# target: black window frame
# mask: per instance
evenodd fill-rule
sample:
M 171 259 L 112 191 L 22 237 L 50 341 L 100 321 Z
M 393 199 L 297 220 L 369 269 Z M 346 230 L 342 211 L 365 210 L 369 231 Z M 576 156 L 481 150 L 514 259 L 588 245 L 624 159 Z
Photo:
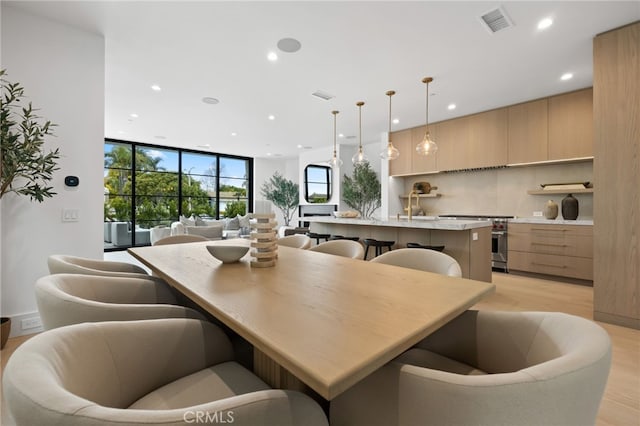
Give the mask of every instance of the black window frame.
M 309 203 L 316 204 L 324 204 L 329 203 L 332 197 L 332 168 L 328 166 L 324 165 L 314 164 L 310 164 L 305 167 L 304 174 L 304 196 L 305 200 Z M 326 188 L 326 192 L 327 196 L 325 201 L 319 202 L 309 198 L 310 194 L 309 193 L 309 183 L 318 184 L 325 184 Z M 324 182 L 310 181 L 308 174 L 309 168 L 312 168 L 324 170 L 326 179 Z

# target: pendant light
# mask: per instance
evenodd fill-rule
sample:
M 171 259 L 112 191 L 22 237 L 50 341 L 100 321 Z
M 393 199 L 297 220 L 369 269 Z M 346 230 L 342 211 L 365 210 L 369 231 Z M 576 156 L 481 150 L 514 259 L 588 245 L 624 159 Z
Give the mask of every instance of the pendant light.
M 386 94 L 389 98 L 389 115 L 388 138 L 388 144 L 386 148 L 384 148 L 380 154 L 380 158 L 387 160 L 393 160 L 397 159 L 400 155 L 399 151 L 393 144 L 391 138 L 391 97 L 397 92 L 393 91 L 387 91 Z
M 422 78 L 422 82 L 426 84 L 426 116 L 425 114 L 426 127 L 425 134 L 423 140 L 416 146 L 416 150 L 419 155 L 428 156 L 436 153 L 438 149 L 437 144 L 431 139 L 429 131 L 428 122 L 428 107 L 429 91 L 428 89 L 429 83 L 433 81 L 433 78 L 429 77 Z
M 333 150 L 333 156 L 328 162 L 331 167 L 338 167 L 342 166 L 343 162 L 338 156 L 337 158 L 336 137 L 336 122 L 337 114 L 340 112 L 335 110 L 331 112 L 333 114 L 334 120 L 334 129 Z
M 359 146 L 358 150 L 355 155 L 351 158 L 354 165 L 368 163 L 368 159 L 365 155 L 363 151 L 362 143 L 361 112 L 361 108 L 365 103 L 361 101 L 356 103 L 359 109 Z

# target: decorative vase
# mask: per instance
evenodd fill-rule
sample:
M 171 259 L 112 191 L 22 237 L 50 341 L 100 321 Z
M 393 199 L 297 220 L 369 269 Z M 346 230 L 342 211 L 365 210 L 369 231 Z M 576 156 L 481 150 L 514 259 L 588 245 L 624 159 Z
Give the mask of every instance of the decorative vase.
M 562 215 L 565 220 L 576 220 L 578 216 L 579 212 L 579 204 L 577 199 L 570 194 L 568 194 L 562 201 L 561 206 L 562 204 Z
M 552 200 L 548 200 L 544 208 L 544 214 L 545 218 L 552 220 L 555 219 L 558 215 L 558 205 Z
M 0 349 L 4 348 L 7 341 L 8 340 L 11 328 L 11 319 L 7 317 L 1 317 L 0 322 Z

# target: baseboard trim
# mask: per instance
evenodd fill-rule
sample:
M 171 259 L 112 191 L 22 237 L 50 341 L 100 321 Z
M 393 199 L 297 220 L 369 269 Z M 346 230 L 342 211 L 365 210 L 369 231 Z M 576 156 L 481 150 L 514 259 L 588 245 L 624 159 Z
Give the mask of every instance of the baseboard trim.
M 640 330 L 640 318 L 635 318 L 625 317 L 613 314 L 596 311 L 594 309 L 594 320 L 608 323 L 621 326 Z

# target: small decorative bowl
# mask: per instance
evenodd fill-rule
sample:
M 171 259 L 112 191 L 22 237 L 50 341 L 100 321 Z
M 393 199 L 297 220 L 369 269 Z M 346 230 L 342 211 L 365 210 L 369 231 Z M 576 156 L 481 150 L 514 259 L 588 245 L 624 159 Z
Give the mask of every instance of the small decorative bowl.
M 219 260 L 223 263 L 233 263 L 238 261 L 248 252 L 249 248 L 248 246 L 217 245 L 208 245 L 206 247 L 210 254 L 215 258 Z

